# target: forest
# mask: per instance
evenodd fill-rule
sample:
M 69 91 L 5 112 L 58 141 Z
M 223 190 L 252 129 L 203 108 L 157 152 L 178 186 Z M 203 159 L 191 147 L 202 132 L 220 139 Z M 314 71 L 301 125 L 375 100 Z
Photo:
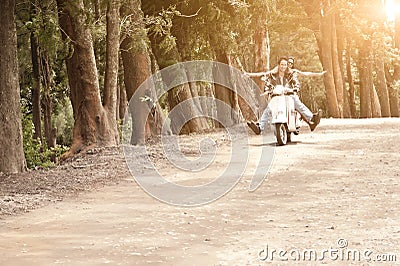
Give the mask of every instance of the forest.
M 399 117 L 400 57 L 400 0 L 180 0 L 151 1 L 144 0 L 5 0 L 1 3 L 0 55 L 0 172 L 15 173 L 39 167 L 49 167 L 64 159 L 92 147 L 112 146 L 121 144 L 121 126 L 128 109 L 128 102 L 143 82 L 157 72 L 180 62 L 199 60 L 217 61 L 247 72 L 262 72 L 274 68 L 279 56 L 294 56 L 296 68 L 306 71 L 328 71 L 321 77 L 301 78 L 300 98 L 312 110 L 322 109 L 324 117 L 345 118 Z M 221 125 L 206 116 L 213 107 L 196 100 L 199 96 L 207 96 L 219 100 L 240 111 L 241 119 L 232 119 L 232 125 L 260 116 L 249 111 L 249 107 L 238 94 L 215 83 L 191 82 L 174 88 L 156 102 L 146 101 L 133 107 L 146 116 L 132 118 L 134 123 L 144 123 L 145 127 L 133 132 L 131 143 L 140 145 L 160 135 L 165 120 L 171 110 L 185 100 L 194 99 L 190 111 L 194 118 L 179 129 L 171 120 L 169 131 L 173 134 L 201 133 L 219 129 Z M 265 106 L 265 100 L 255 91 L 248 89 L 249 96 L 260 113 Z M 263 90 L 263 80 L 254 77 L 254 82 Z M 147 90 L 143 96 L 152 99 L 153 91 Z M 229 115 L 216 108 L 217 117 Z M 245 88 L 247 84 L 237 84 Z

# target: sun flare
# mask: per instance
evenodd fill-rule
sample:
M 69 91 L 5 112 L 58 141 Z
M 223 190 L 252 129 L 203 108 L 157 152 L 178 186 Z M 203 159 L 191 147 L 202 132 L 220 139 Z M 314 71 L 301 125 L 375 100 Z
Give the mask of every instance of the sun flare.
M 395 20 L 396 14 L 400 14 L 400 2 L 395 0 L 386 0 L 385 3 L 385 7 L 386 15 L 388 20 L 393 21 Z

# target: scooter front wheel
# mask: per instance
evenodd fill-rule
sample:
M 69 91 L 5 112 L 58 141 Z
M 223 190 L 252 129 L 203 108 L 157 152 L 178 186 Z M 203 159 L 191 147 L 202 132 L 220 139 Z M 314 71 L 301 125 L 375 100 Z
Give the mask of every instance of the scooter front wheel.
M 285 124 L 281 123 L 277 123 L 276 125 L 275 123 L 276 131 L 276 135 L 277 141 L 279 145 L 285 145 L 287 142 L 287 137 L 288 133 Z

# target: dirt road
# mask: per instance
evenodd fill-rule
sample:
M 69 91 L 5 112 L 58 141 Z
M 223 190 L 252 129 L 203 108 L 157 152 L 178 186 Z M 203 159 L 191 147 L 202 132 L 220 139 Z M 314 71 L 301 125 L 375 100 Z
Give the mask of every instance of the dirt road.
M 258 160 L 251 158 L 242 179 L 234 189 L 222 198 L 208 205 L 193 208 L 175 207 L 159 202 L 142 191 L 132 179 L 126 179 L 118 184 L 102 188 L 37 209 L 25 214 L 8 217 L 0 221 L 0 265 L 52 265 L 56 264 L 77 265 L 97 265 L 101 264 L 122 265 L 142 264 L 191 265 L 257 265 L 272 261 L 278 264 L 319 264 L 346 265 L 387 260 L 389 266 L 400 262 L 400 119 L 337 120 L 325 118 L 314 134 L 304 127 L 291 145 L 276 147 L 274 160 L 268 177 L 255 192 L 247 192 L 253 170 Z M 264 144 L 261 137 L 252 135 L 250 141 L 251 156 L 256 156 Z M 208 176 L 219 168 L 212 166 L 206 170 Z M 166 166 L 165 171 L 171 174 L 175 172 Z M 186 178 L 183 174 L 173 178 Z

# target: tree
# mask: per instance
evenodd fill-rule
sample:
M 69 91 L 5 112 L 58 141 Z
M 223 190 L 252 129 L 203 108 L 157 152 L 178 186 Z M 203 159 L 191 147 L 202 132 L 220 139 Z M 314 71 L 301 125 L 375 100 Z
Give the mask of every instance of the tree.
M 30 0 L 29 23 L 31 51 L 32 70 L 33 74 L 32 81 L 32 103 L 33 123 L 35 128 L 34 137 L 36 139 L 40 139 L 44 148 L 42 132 L 42 107 L 43 109 L 43 120 L 45 137 L 47 148 L 56 148 L 56 139 L 57 129 L 53 125 L 52 117 L 53 115 L 53 107 L 52 90 L 54 90 L 54 81 L 52 75 L 51 59 L 49 55 L 48 47 L 52 46 L 50 43 L 58 42 L 52 38 L 54 33 L 52 31 L 51 22 L 47 21 L 52 15 L 53 11 L 51 7 L 51 3 L 44 1 Z M 43 42 L 48 42 L 45 44 L 41 43 Z
M 35 139 L 39 139 L 43 145 L 42 127 L 41 124 L 42 120 L 41 119 L 41 110 L 40 75 L 40 50 L 38 42 L 38 38 L 35 35 L 33 29 L 30 34 L 31 53 L 32 69 L 33 74 L 32 81 L 32 87 L 31 91 L 32 95 L 32 112 L 34 128 L 35 131 L 33 137 Z M 31 2 L 31 15 L 34 11 L 33 5 Z
M 378 57 L 375 61 L 375 66 L 377 77 L 377 93 L 378 95 L 381 108 L 381 115 L 384 117 L 390 117 L 391 115 L 390 108 L 389 95 L 388 88 L 385 75 L 384 62 L 383 58 L 382 57 Z
M 144 23 L 144 18 L 141 9 L 141 0 L 129 0 L 126 4 L 122 6 L 122 13 L 126 25 L 121 44 L 121 55 L 123 63 L 124 73 L 124 80 L 128 101 L 133 96 L 139 87 L 147 79 L 151 76 L 151 63 L 148 51 L 148 40 Z M 159 102 L 138 101 L 131 107 L 135 109 L 132 113 L 133 127 L 131 139 L 131 144 L 143 144 L 147 138 L 153 137 L 161 134 L 162 126 L 164 122 L 164 117 Z M 154 99 L 156 95 L 154 89 L 147 88 L 137 93 L 143 93 L 140 98 Z M 148 109 L 154 109 L 150 113 Z M 149 117 L 144 116 L 149 113 Z
M 393 42 L 392 47 L 398 52 L 395 52 L 397 58 L 392 61 L 394 61 L 392 68 L 390 63 L 385 66 L 385 74 L 387 81 L 389 97 L 390 108 L 390 112 L 392 117 L 400 117 L 400 110 L 399 95 L 395 87 L 395 83 L 400 80 L 400 63 L 397 59 L 399 55 L 400 47 L 400 13 L 396 11 L 394 21 L 394 31 Z M 390 71 L 391 67 L 394 71 Z M 396 3 L 398 4 L 398 0 Z
M 358 53 L 357 66 L 359 71 L 360 89 L 360 118 L 373 117 L 382 117 L 382 103 L 384 107 L 386 99 L 379 98 L 378 95 L 384 96 L 380 93 L 378 94 L 375 87 L 376 82 L 378 85 L 378 92 L 381 92 L 382 87 L 379 87 L 381 82 L 382 74 L 383 69 L 378 69 L 377 75 L 378 79 L 374 83 L 374 69 L 376 69 L 376 60 L 382 57 L 383 52 L 385 48 L 381 45 L 382 35 L 381 36 L 384 15 L 383 12 L 384 8 L 381 1 L 376 0 L 368 3 L 357 3 L 357 9 L 354 13 L 359 22 L 358 29 L 358 33 L 354 38 L 358 48 Z M 375 16 L 371 16 L 371 10 L 376 10 Z
M 342 99 L 343 90 L 336 89 L 336 85 L 341 85 L 343 84 L 340 76 L 338 76 L 340 72 L 337 63 L 337 44 L 335 43 L 336 39 L 336 27 L 334 17 L 335 17 L 334 8 L 329 0 L 314 1 L 311 4 L 310 1 L 300 0 L 306 12 L 311 20 L 316 21 L 312 26 L 312 28 L 316 37 L 319 49 L 318 53 L 323 67 L 327 72 L 324 76 L 324 80 L 327 99 L 327 107 L 329 115 L 333 117 L 342 117 L 343 113 L 343 97 Z
M 175 36 L 171 33 L 172 21 L 172 16 L 177 13 L 173 11 L 166 11 L 163 9 L 166 3 L 152 3 L 143 1 L 142 6 L 143 12 L 148 16 L 154 18 L 148 34 L 151 44 L 152 51 L 156 59 L 158 65 L 161 70 L 169 66 L 173 65 L 182 61 L 182 56 L 175 41 Z M 171 121 L 171 129 L 173 134 L 188 134 L 194 132 L 201 132 L 208 129 L 209 127 L 207 120 L 204 116 L 200 107 L 193 98 L 192 92 L 189 83 L 185 83 L 172 89 L 167 92 L 167 98 L 169 110 L 170 112 L 174 107 L 181 108 L 180 103 L 186 101 L 193 103 L 185 105 L 185 110 L 174 112 L 174 116 L 170 117 Z M 186 75 L 186 73 L 183 69 L 180 74 Z M 168 80 L 168 77 L 162 77 L 164 81 Z M 161 12 L 163 16 L 157 16 Z M 188 117 L 189 121 L 185 122 Z
M 2 48 L 0 51 L 0 124 L 0 172 L 11 173 L 21 172 L 25 170 L 26 164 L 23 151 L 21 118 L 20 95 L 17 55 L 17 41 L 15 21 L 15 0 L 4 0 L 0 5 L 2 12 L 0 19 L 1 26 L 0 29 L 0 44 Z
M 239 108 L 237 92 L 233 83 L 232 82 L 232 75 L 226 71 L 221 70 L 219 65 L 215 65 L 213 69 L 213 80 L 219 80 L 220 83 L 215 83 L 214 87 L 215 89 L 215 98 L 219 100 L 223 103 L 232 108 L 226 109 L 223 105 L 219 104 L 217 106 L 217 118 L 219 122 L 217 125 L 219 127 L 229 127 L 239 123 L 239 118 L 238 114 Z M 228 59 L 226 52 L 221 49 L 216 49 L 216 61 L 220 62 L 227 65 L 231 65 Z M 229 88 L 219 84 L 222 84 L 228 84 Z
M 65 158 L 73 154 L 94 146 L 102 146 L 115 145 L 119 143 L 119 134 L 117 129 L 116 116 L 117 85 L 118 65 L 119 39 L 119 1 L 109 1 L 107 7 L 106 70 L 103 94 L 104 96 L 104 104 L 102 104 L 100 93 L 98 76 L 94 53 L 92 35 L 88 24 L 83 0 L 73 1 L 57 0 L 57 4 L 59 9 L 59 18 L 63 39 L 70 41 L 73 51 L 71 57 L 66 60 L 68 76 L 75 122 L 74 125 L 73 142 L 69 152 L 65 154 Z
M 352 57 L 351 50 L 352 52 L 351 45 L 351 40 L 347 38 L 346 47 L 346 67 L 347 81 L 349 85 L 349 97 L 350 113 L 352 118 L 356 117 L 356 111 L 355 92 L 355 86 L 354 84 L 351 63 L 351 55 Z

